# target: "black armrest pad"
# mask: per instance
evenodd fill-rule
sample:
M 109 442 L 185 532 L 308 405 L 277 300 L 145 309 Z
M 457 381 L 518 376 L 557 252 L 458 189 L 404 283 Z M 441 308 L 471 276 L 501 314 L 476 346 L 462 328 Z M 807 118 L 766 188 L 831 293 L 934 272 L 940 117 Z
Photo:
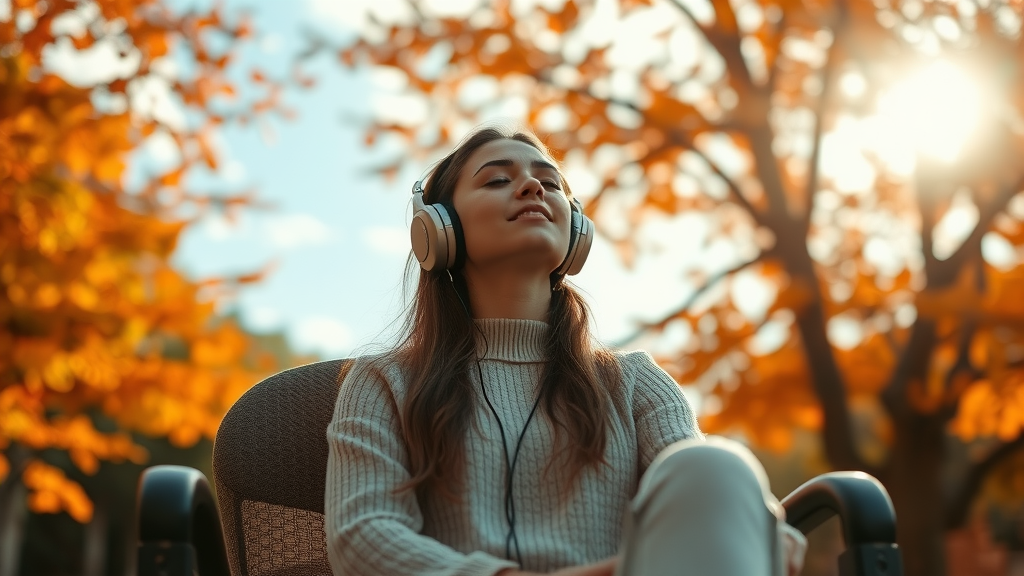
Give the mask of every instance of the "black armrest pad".
M 204 576 L 221 575 L 230 575 L 220 521 L 210 484 L 205 476 L 197 470 L 181 466 L 160 465 L 151 467 L 145 470 L 140 480 L 138 496 L 138 531 L 140 542 L 140 566 L 139 575 L 143 574 L 142 562 L 152 554 L 142 554 L 143 550 L 181 550 L 185 555 L 193 557 L 199 574 Z M 157 561 L 166 561 L 168 554 L 156 554 Z
M 892 503 L 885 489 L 873 476 L 860 472 L 834 472 L 818 476 L 808 481 L 782 500 L 787 516 L 787 522 L 806 534 L 833 516 L 839 515 L 847 548 L 870 543 L 892 544 L 896 542 L 896 518 Z

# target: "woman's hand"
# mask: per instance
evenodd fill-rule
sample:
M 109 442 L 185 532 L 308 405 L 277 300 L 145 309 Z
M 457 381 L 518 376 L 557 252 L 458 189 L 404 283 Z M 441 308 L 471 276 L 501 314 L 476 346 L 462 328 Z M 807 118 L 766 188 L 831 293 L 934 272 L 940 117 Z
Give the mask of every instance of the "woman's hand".
M 799 530 L 784 522 L 781 522 L 779 533 L 781 540 L 787 576 L 797 576 L 800 572 L 803 566 L 807 548 L 807 539 Z
M 567 568 L 552 573 L 553 576 L 613 576 L 617 565 L 618 559 L 617 555 L 606 560 L 591 564 Z
M 549 574 L 552 576 L 613 576 L 615 569 L 617 565 L 618 557 L 616 556 L 603 561 L 587 565 L 565 568 Z M 518 571 L 510 569 L 499 572 L 496 576 L 542 576 L 538 573 Z

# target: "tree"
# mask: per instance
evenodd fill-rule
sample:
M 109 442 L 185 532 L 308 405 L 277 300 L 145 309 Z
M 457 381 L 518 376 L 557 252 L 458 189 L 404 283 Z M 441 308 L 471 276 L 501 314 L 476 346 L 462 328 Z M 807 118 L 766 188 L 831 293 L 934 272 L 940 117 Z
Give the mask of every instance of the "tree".
M 981 482 L 1004 458 L 1024 445 L 1024 298 L 1022 177 L 1020 165 L 1021 17 L 1016 4 L 1004 2 L 809 0 L 653 0 L 547 2 L 469 2 L 447 13 L 436 3 L 403 2 L 365 7 L 358 40 L 344 46 L 311 32 L 313 49 L 332 49 L 350 66 L 370 66 L 390 91 L 376 95 L 375 115 L 366 125 L 368 145 L 384 136 L 404 152 L 379 169 L 390 176 L 407 161 L 443 151 L 481 119 L 509 114 L 537 127 L 564 157 L 573 184 L 602 233 L 629 263 L 657 249 L 680 250 L 670 239 L 652 243 L 649 232 L 683 221 L 708 228 L 701 247 L 720 255 L 710 267 L 679 266 L 698 289 L 680 288 L 676 308 L 640 328 L 638 338 L 669 338 L 678 345 L 658 360 L 680 383 L 698 385 L 706 398 L 703 425 L 712 432 L 739 430 L 759 445 L 784 448 L 795 429 L 820 430 L 824 452 L 834 468 L 865 470 L 881 479 L 894 499 L 908 575 L 943 575 L 943 531 L 963 524 Z M 965 68 L 991 86 L 928 117 L 918 114 L 946 94 L 984 84 L 952 83 L 921 96 L 906 87 L 911 78 L 947 78 Z M 750 300 L 770 295 L 764 307 Z
M 251 32 L 244 19 L 231 23 L 220 9 L 177 14 L 161 1 L 15 0 L 6 19 L 0 19 L 0 246 L 0 528 L 0 574 L 16 570 L 18 519 L 25 496 L 32 512 L 66 512 L 80 522 L 90 522 L 94 506 L 82 487 L 46 458 L 55 451 L 65 453 L 81 473 L 94 475 L 102 461 L 142 463 L 148 456 L 131 434 L 165 437 L 184 448 L 213 435 L 224 412 L 240 394 L 275 366 L 271 355 L 260 351 L 234 321 L 218 320 L 215 310 L 243 284 L 259 280 L 260 273 L 194 282 L 174 269 L 169 260 L 183 229 L 212 208 L 232 212 L 253 204 L 252 194 L 206 194 L 190 189 L 186 179 L 197 167 L 216 168 L 218 155 L 212 139 L 218 126 L 227 121 L 249 121 L 273 112 L 286 112 L 279 100 L 282 86 L 253 71 L 250 79 L 265 88 L 256 100 L 241 102 L 228 71 L 237 47 Z M 103 47 L 116 56 L 110 77 L 85 85 L 71 84 L 47 67 L 47 51 L 72 45 L 79 50 Z M 127 172 L 135 150 L 149 138 L 161 137 L 180 153 L 180 162 L 156 173 L 132 179 Z M 163 96 L 179 114 L 166 114 L 146 99 Z M 175 73 L 172 61 L 186 64 Z

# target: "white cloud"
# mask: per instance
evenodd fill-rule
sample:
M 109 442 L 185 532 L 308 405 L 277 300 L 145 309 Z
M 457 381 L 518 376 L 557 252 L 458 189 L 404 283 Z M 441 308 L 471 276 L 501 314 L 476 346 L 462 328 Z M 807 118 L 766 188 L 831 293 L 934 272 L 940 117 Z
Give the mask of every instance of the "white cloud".
M 162 170 L 169 169 L 178 165 L 182 161 L 181 151 L 177 143 L 167 130 L 161 128 L 157 130 L 150 136 L 145 141 L 142 148 L 145 156 L 152 161 L 153 166 L 157 171 Z
M 359 28 L 365 20 L 366 2 L 340 2 L 336 0 L 307 0 L 311 20 L 335 25 L 346 30 L 354 30 Z
M 328 226 L 313 216 L 302 214 L 292 214 L 272 218 L 266 224 L 267 237 L 272 245 L 281 248 L 292 248 L 305 245 L 317 245 L 329 242 L 334 235 Z
M 221 173 L 226 182 L 235 184 L 243 182 L 247 176 L 247 172 L 244 164 L 237 160 L 233 159 L 226 162 L 223 166 Z
M 221 214 L 214 212 L 202 219 L 202 231 L 210 240 L 217 241 L 223 241 L 230 237 L 244 234 L 247 227 L 245 220 L 231 220 Z
M 363 30 L 371 23 L 371 14 L 376 21 L 390 23 L 412 23 L 416 18 L 416 14 L 405 0 L 306 0 L 311 22 L 332 25 L 345 31 L 352 31 Z
M 468 17 L 479 4 L 478 0 L 424 0 L 421 5 L 421 9 L 433 16 L 448 17 Z
M 183 106 L 174 99 L 172 87 L 166 79 L 152 75 L 135 79 L 129 83 L 127 90 L 133 112 L 145 118 L 152 118 L 164 124 L 175 131 L 184 131 L 187 126 L 187 122 Z
M 244 312 L 245 324 L 251 329 L 258 332 L 267 332 L 272 331 L 281 327 L 283 320 L 283 314 L 276 308 L 264 305 L 260 305 L 250 308 L 246 308 Z
M 99 39 L 94 45 L 82 50 L 77 50 L 69 37 L 64 36 L 43 49 L 43 62 L 45 68 L 57 74 L 73 85 L 81 87 L 105 83 L 121 78 L 126 78 L 137 71 L 141 60 L 141 53 L 135 48 L 129 49 L 122 58 L 116 39 L 108 37 Z
M 180 65 L 170 56 L 162 56 L 152 60 L 150 64 L 150 70 L 157 75 L 167 78 L 175 79 L 179 77 L 180 73 Z
M 423 124 L 429 117 L 431 110 L 427 98 L 421 95 L 413 94 L 399 94 L 377 93 L 370 104 L 373 110 L 374 116 L 382 122 L 391 122 L 400 126 L 413 127 Z
M 328 357 L 341 357 L 349 353 L 354 343 L 354 339 L 352 331 L 348 326 L 334 319 L 326 317 L 306 317 L 289 330 L 289 339 L 296 350 L 301 353 L 313 353 Z
M 284 45 L 284 38 L 280 33 L 272 32 L 265 35 L 261 40 L 259 46 L 262 51 L 267 54 L 275 54 L 279 53 Z
M 100 16 L 100 10 L 99 5 L 94 2 L 85 2 L 80 4 L 76 9 L 61 13 L 52 20 L 50 28 L 51 32 L 54 36 L 59 36 L 66 35 L 76 37 L 81 37 L 86 33 L 88 24 Z
M 372 226 L 363 229 L 363 240 L 373 252 L 384 254 L 406 255 L 411 248 L 411 244 L 408 229 L 395 226 Z

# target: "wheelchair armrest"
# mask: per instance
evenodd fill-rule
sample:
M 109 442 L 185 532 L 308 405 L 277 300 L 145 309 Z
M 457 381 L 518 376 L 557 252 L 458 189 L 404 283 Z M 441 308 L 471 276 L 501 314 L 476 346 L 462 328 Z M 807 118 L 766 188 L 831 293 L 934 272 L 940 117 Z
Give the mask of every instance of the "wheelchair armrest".
M 832 472 L 815 477 L 802 485 L 782 500 L 788 523 L 806 534 L 837 514 L 841 522 L 846 549 L 839 559 L 840 576 L 902 575 L 902 558 L 896 543 L 896 520 L 894 508 L 887 492 L 878 480 L 863 472 Z
M 191 576 L 195 573 L 201 576 L 231 576 L 219 517 L 210 485 L 206 477 L 198 470 L 181 466 L 161 465 L 147 468 L 140 479 L 138 495 L 138 528 L 139 540 L 137 576 Z

